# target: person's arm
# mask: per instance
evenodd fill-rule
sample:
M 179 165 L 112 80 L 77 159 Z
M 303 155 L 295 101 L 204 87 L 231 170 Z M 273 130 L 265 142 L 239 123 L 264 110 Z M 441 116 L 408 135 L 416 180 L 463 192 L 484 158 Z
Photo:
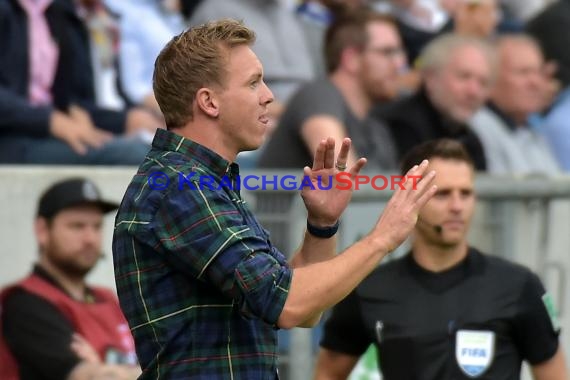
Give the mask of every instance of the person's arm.
M 77 365 L 66 379 L 69 380 L 135 380 L 140 376 L 141 372 L 138 368 L 121 365 L 111 365 L 95 364 L 86 362 L 82 362 Z
M 72 350 L 72 345 L 74 333 L 73 328 L 67 319 L 52 305 L 47 301 L 24 291 L 17 290 L 7 298 L 3 305 L 3 331 L 6 341 L 20 368 L 32 370 L 47 380 L 55 380 L 68 379 L 72 380 L 103 379 L 117 379 L 132 380 L 136 379 L 140 370 L 136 368 L 122 365 L 114 366 L 105 365 L 92 357 L 88 360 L 83 360 Z M 117 377 L 103 376 L 106 374 L 111 374 Z
M 81 360 L 79 364 L 75 366 L 69 375 L 67 380 L 134 380 L 142 373 L 139 367 L 124 365 L 107 365 L 102 363 L 96 351 L 92 345 L 79 334 L 74 334 L 72 340 L 71 347 L 73 351 Z
M 404 184 L 405 190 L 397 189 L 374 229 L 370 234 L 340 255 L 334 256 L 335 248 L 331 242 L 311 236 L 310 241 L 301 247 L 305 259 L 320 261 L 320 255 L 335 257 L 292 270 L 247 210 L 232 198 L 240 196 L 214 189 L 201 188 L 198 177 L 194 177 L 196 189 L 180 191 L 173 187 L 165 194 L 152 194 L 146 202 L 155 202 L 151 197 L 157 197 L 158 208 L 148 223 L 137 225 L 129 230 L 139 240 L 157 250 L 169 264 L 189 276 L 206 282 L 237 303 L 244 316 L 259 318 L 270 324 L 285 328 L 310 325 L 322 312 L 345 297 L 377 264 L 380 259 L 400 245 L 411 231 L 417 219 L 418 210 L 436 192 L 431 183 L 435 174 L 431 173 L 414 187 L 411 180 Z M 302 194 L 308 213 L 308 220 L 317 227 L 330 226 L 337 221 L 351 199 L 351 191 L 334 187 L 329 190 L 304 188 Z M 314 184 L 318 175 L 327 177 L 338 172 L 334 167 L 334 142 L 330 138 L 320 151 L 324 159 L 315 159 L 314 169 L 304 168 Z M 419 168 L 415 167 L 409 174 L 424 175 L 427 168 L 426 160 Z M 350 170 L 354 176 L 366 160 L 362 159 Z M 168 172 L 175 182 L 178 172 Z
M 410 233 L 417 220 L 418 211 L 435 192 L 435 186 L 431 185 L 435 174 L 431 172 L 416 186 L 412 186 L 412 179 L 408 178 L 403 189 L 396 190 L 383 212 L 377 223 L 369 234 L 339 255 L 334 255 L 335 251 L 333 242 L 312 237 L 309 242 L 305 242 L 300 250 L 305 256 L 328 255 L 329 259 L 294 269 L 289 292 L 282 312 L 279 317 L 278 326 L 285 328 L 301 326 L 310 326 L 320 318 L 320 313 L 342 300 L 351 291 L 376 267 L 380 260 L 400 245 Z M 307 187 L 303 188 L 302 194 L 308 213 L 308 221 L 320 227 L 330 226 L 336 222 L 350 200 L 352 191 L 338 189 L 335 182 L 330 190 L 311 190 Z M 337 162 L 346 163 L 347 154 L 344 147 L 335 164 L 334 141 L 330 140 L 322 141 L 317 150 L 312 170 L 305 167 L 305 175 L 309 175 L 314 179 L 318 176 L 326 177 L 338 173 L 334 168 Z M 427 169 L 427 160 L 420 165 L 413 168 L 406 174 L 409 176 L 423 176 Z M 364 163 L 360 161 L 349 170 L 352 176 L 357 175 Z M 305 243 L 311 245 L 308 252 Z
M 37 296 L 21 290 L 16 290 L 6 298 L 3 304 L 3 324 L 2 328 L 7 345 L 17 362 L 20 368 L 25 368 L 41 375 L 45 380 L 58 380 L 65 379 L 75 366 L 79 364 L 80 360 L 72 351 L 70 345 L 73 333 L 73 327 L 63 314 L 47 301 Z
M 550 295 L 546 291 L 539 277 L 533 273 L 529 273 L 518 300 L 518 312 L 513 323 L 517 346 L 521 356 L 530 364 L 535 380 L 567 380 L 569 375 L 559 337 L 560 328 L 556 314 L 555 306 Z
M 316 152 L 319 145 L 322 140 L 328 137 L 332 137 L 336 141 L 341 141 L 348 136 L 345 128 L 338 118 L 332 115 L 322 114 L 318 115 L 312 116 L 302 123 L 300 134 L 309 152 Z M 357 152 L 350 150 L 347 166 L 349 167 L 353 165 L 357 162 Z M 340 152 L 340 147 L 338 144 L 335 153 L 335 158 Z
M 534 365 L 531 368 L 534 380 L 566 380 L 570 378 L 570 373 L 568 372 L 568 368 L 565 362 L 565 359 L 563 350 L 560 345 L 558 349 L 553 357 L 546 361 L 542 363 Z
M 346 380 L 355 366 L 360 357 L 332 351 L 322 347 L 317 357 L 316 370 L 314 380 Z
M 0 129 L 8 133 L 12 133 L 24 136 L 41 138 L 49 136 L 50 120 L 50 116 L 53 112 L 53 108 L 49 106 L 43 106 L 33 107 L 28 100 L 12 91 L 4 86 L 0 85 L 0 113 L 2 116 L 0 119 Z
M 366 351 L 372 342 L 363 322 L 361 307 L 357 291 L 353 291 L 352 293 L 334 307 L 329 317 L 323 327 L 322 337 L 320 343 L 320 350 L 317 356 L 314 377 L 315 380 L 328 380 L 339 379 L 346 380 L 359 359 Z

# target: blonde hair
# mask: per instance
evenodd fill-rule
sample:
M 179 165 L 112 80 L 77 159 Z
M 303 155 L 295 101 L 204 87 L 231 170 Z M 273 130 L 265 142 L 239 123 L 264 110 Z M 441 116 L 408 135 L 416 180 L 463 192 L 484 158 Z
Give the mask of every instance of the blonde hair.
M 167 129 L 180 128 L 193 119 L 192 104 L 199 89 L 208 86 L 217 85 L 223 88 L 227 73 L 224 67 L 227 60 L 227 49 L 240 45 L 252 45 L 255 40 L 255 33 L 244 25 L 243 22 L 230 19 L 222 19 L 191 28 L 174 37 L 163 49 L 156 59 L 153 76 L 153 88 L 156 99 L 165 118 Z

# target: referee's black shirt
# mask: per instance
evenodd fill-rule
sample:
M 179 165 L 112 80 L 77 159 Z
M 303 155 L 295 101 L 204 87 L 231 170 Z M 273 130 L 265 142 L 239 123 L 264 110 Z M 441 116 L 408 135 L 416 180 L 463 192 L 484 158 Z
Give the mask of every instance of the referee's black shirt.
M 545 290 L 539 278 L 526 268 L 496 257 L 485 255 L 471 248 L 466 259 L 454 267 L 439 273 L 429 272 L 418 266 L 410 254 L 379 267 L 352 293 L 334 308 L 331 318 L 326 322 L 322 346 L 330 350 L 358 356 L 372 343 L 377 344 L 381 369 L 385 380 L 453 380 L 466 379 L 519 380 L 522 359 L 532 364 L 538 364 L 552 357 L 558 349 L 558 331 L 550 317 L 543 300 Z M 493 349 L 489 356 L 489 364 L 474 377 L 468 376 L 456 355 L 458 333 L 463 331 L 490 334 L 494 337 Z

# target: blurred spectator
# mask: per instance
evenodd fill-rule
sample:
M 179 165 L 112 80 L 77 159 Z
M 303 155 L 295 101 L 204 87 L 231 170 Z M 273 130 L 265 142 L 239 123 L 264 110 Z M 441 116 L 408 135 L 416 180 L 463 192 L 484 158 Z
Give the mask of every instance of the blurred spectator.
M 388 105 L 379 107 L 373 112 L 376 117 L 387 122 L 396 142 L 401 157 L 413 147 L 428 140 L 446 137 L 461 141 L 474 160 L 477 171 L 486 169 L 485 156 L 481 142 L 466 123 L 487 100 L 493 76 L 493 58 L 492 51 L 483 40 L 450 34 L 439 37 L 427 45 L 420 58 L 420 71 L 422 79 L 421 89 L 413 95 Z
M 155 60 L 161 50 L 173 36 L 183 31 L 185 27 L 180 0 L 105 0 L 110 7 L 117 10 L 120 16 L 120 38 L 119 63 L 121 84 L 124 92 L 129 101 L 138 105 L 143 105 L 159 114 L 161 113 L 152 90 L 152 78 Z
M 117 110 L 121 110 L 125 108 L 125 101 L 118 88 L 117 83 L 118 78 L 117 67 L 117 56 L 120 39 L 117 21 L 115 15 L 110 12 L 100 1 L 86 0 L 77 0 L 75 3 L 79 19 L 83 22 L 89 37 L 90 54 L 92 66 L 96 106 L 103 108 Z
M 259 165 L 270 168 L 298 168 L 312 165 L 312 158 L 319 143 L 329 136 L 340 142 L 345 137 L 351 137 L 355 154 L 349 158 L 348 166 L 355 162 L 356 155 L 365 156 L 368 160 L 367 167 L 390 170 L 396 168 L 396 153 L 389 132 L 383 124 L 368 117 L 368 113 L 374 102 L 392 99 L 397 92 L 397 80 L 399 68 L 403 63 L 401 42 L 396 28 L 392 20 L 386 16 L 364 10 L 360 10 L 336 19 L 327 31 L 325 42 L 326 60 L 329 76 L 306 85 L 292 98 L 276 130 L 264 150 Z
M 544 100 L 547 83 L 544 73 L 544 59 L 539 46 L 532 38 L 526 35 L 504 35 L 497 42 L 498 64 L 498 73 L 491 96 L 491 103 L 479 111 L 471 122 L 473 129 L 480 138 L 485 149 L 489 173 L 511 173 L 522 174 L 535 172 L 542 173 L 556 173 L 560 168 L 543 136 L 529 126 L 529 117 L 534 113 L 540 112 L 544 106 Z
M 485 38 L 491 37 L 495 34 L 521 32 L 524 27 L 524 22 L 513 16 L 503 5 L 500 0 L 446 0 L 441 2 L 445 9 L 452 15 L 453 21 L 453 28 L 455 32 Z
M 257 37 L 253 50 L 263 64 L 265 81 L 272 91 L 276 100 L 270 107 L 274 121 L 278 119 L 285 105 L 292 94 L 304 83 L 314 78 L 314 69 L 307 43 L 298 19 L 295 14 L 288 6 L 285 0 L 207 0 L 198 5 L 189 21 L 190 25 L 196 25 L 220 18 L 231 18 L 241 20 L 256 33 Z
M 443 1 L 423 0 L 392 0 L 381 3 L 376 3 L 376 8 L 394 15 L 398 21 L 399 30 L 402 37 L 410 65 L 408 69 L 403 72 L 400 78 L 400 89 L 402 94 L 408 94 L 417 91 L 421 84 L 421 77 L 416 67 L 422 63 L 418 61 L 419 54 L 429 42 L 441 35 L 452 32 L 460 35 L 487 39 L 492 37 L 498 32 L 518 30 L 523 30 L 521 25 L 504 18 L 500 8 L 496 0 L 447 0 Z
M 104 5 L 103 0 L 75 0 L 78 14 L 88 32 L 91 51 L 91 60 L 93 67 L 97 105 L 104 108 L 125 109 L 125 105 L 133 105 L 132 101 L 124 97 L 121 76 L 119 69 L 121 55 L 119 49 L 123 42 L 122 35 L 115 15 Z M 141 135 L 149 144 L 157 127 L 165 127 L 163 118 L 158 107 L 147 107 L 130 108 L 130 112 L 133 123 L 140 137 Z M 114 105 L 108 102 L 112 99 L 116 99 Z M 129 61 L 128 65 L 133 66 Z
M 539 121 L 541 127 L 540 131 L 544 133 L 558 161 L 566 171 L 570 171 L 570 52 L 568 48 L 570 44 L 570 35 L 567 30 L 570 23 L 570 0 L 559 0 L 551 5 L 530 21 L 527 26 L 527 31 L 538 40 L 550 65 L 555 68 L 555 77 L 562 90 Z
M 463 35 L 484 38 L 488 38 L 494 34 L 500 20 L 500 9 L 496 0 L 459 0 L 453 14 L 454 32 Z
M 440 34 L 452 30 L 452 23 L 448 12 L 439 5 L 437 1 L 427 0 L 389 0 L 380 6 L 376 5 L 379 10 L 390 13 L 396 18 L 398 27 L 400 33 L 410 62 L 414 62 L 425 45 Z
M 324 61 L 324 56 L 323 47 L 326 30 L 332 21 L 339 15 L 345 12 L 357 9 L 365 4 L 365 0 L 304 0 L 296 7 L 296 12 L 299 17 L 299 20 L 305 34 L 306 38 L 315 68 L 315 75 L 320 78 L 326 76 L 326 65 Z
M 539 131 L 543 133 L 548 142 L 549 146 L 556 158 L 560 166 L 566 171 L 570 171 L 570 86 L 567 86 L 565 90 L 559 95 L 548 111 L 543 117 L 538 119 Z
M 561 82 L 563 87 L 570 86 L 570 48 L 570 34 L 568 30 L 570 23 L 570 0 L 559 0 L 554 2 L 542 12 L 528 22 L 527 27 L 527 32 L 539 41 L 546 59 L 555 63 L 557 67 L 556 75 L 557 79 Z
M 77 4 L 69 0 L 8 0 L 0 3 L 0 23 L 2 30 L 0 34 L 0 95 L 0 162 L 55 164 L 139 164 L 149 147 L 133 137 L 119 137 L 126 134 L 134 136 L 142 131 L 154 130 L 158 126 L 154 115 L 139 109 L 124 111 L 114 111 L 97 106 L 89 41 L 102 36 L 98 32 L 112 33 L 98 2 L 85 0 Z
M 84 279 L 101 257 L 102 231 L 103 214 L 116 209 L 118 205 L 102 200 L 94 184 L 84 178 L 73 178 L 58 182 L 45 191 L 39 202 L 35 224 L 35 232 L 39 247 L 39 260 L 30 275 L 18 283 L 3 290 L 0 297 L 2 309 L 0 344 L 0 376 L 2 380 L 70 379 L 75 380 L 102 379 L 135 379 L 140 373 L 137 363 L 133 340 L 115 294 L 111 290 L 87 285 Z

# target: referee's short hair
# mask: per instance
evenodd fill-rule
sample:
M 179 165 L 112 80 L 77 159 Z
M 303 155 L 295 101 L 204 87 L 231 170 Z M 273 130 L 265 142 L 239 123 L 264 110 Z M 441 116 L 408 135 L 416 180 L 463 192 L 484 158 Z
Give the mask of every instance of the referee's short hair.
M 461 143 L 455 140 L 445 138 L 443 139 L 429 140 L 414 147 L 406 153 L 402 160 L 401 169 L 401 173 L 405 175 L 414 165 L 418 164 L 425 159 L 429 160 L 435 158 L 450 160 L 462 161 L 467 163 L 474 169 L 474 162 L 465 148 Z

